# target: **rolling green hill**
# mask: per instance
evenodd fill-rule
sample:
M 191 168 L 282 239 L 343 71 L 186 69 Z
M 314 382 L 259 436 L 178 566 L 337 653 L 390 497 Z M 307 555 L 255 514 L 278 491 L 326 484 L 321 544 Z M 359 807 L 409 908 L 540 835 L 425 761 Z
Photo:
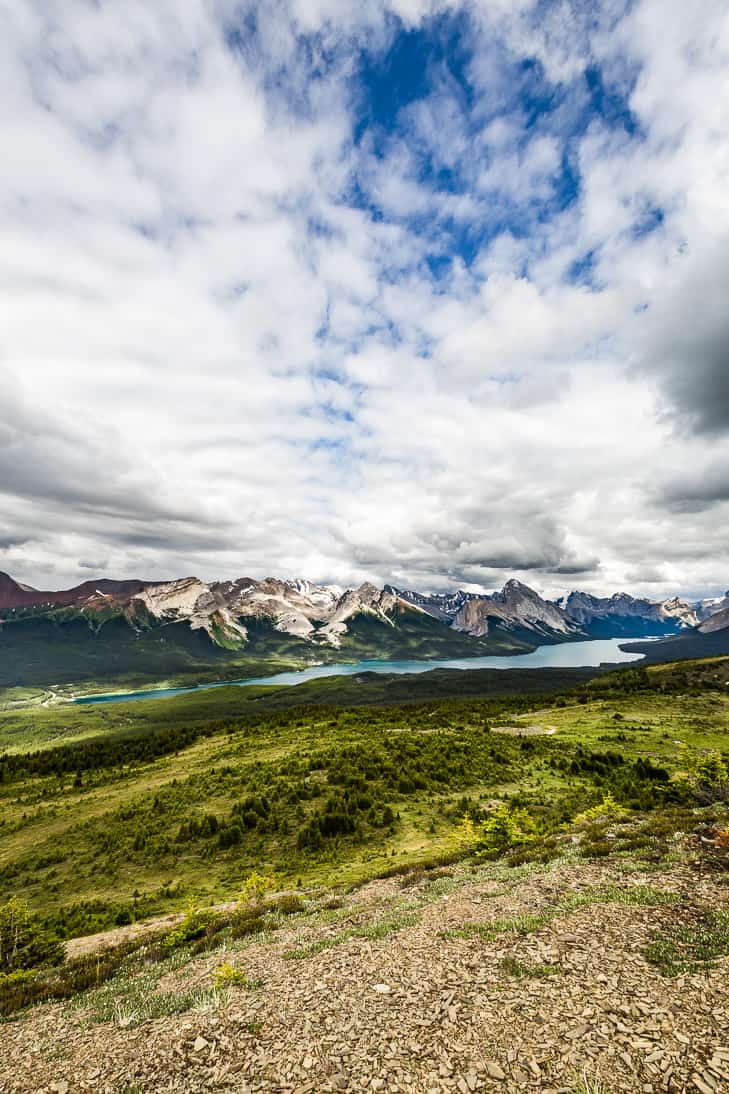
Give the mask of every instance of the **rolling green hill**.
M 708 633 L 703 633 L 697 629 L 692 629 L 659 641 L 649 642 L 631 641 L 622 648 L 643 652 L 647 663 L 655 663 L 729 655 L 729 627 L 720 630 Z

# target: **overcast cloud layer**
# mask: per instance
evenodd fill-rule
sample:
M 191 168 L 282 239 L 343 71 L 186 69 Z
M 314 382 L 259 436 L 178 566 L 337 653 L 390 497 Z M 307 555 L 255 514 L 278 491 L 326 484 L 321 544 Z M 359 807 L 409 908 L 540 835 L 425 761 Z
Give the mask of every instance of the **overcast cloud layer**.
M 71 584 L 96 574 L 122 577 L 299 575 L 347 584 L 367 579 L 429 589 L 494 587 L 513 575 L 551 594 L 566 588 L 714 594 L 729 585 L 729 11 L 725 0 L 703 0 L 700 15 L 682 0 L 578 2 L 534 0 L 209 0 L 0 0 L 0 114 L 3 136 L 0 213 L 0 568 L 41 586 Z

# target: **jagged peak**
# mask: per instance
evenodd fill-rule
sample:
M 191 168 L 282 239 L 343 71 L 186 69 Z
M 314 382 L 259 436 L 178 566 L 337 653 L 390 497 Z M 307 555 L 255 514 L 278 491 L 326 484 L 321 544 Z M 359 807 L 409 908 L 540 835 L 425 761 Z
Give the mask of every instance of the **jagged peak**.
M 353 591 L 356 596 L 363 600 L 374 600 L 380 598 L 383 594 L 384 590 L 375 585 L 374 583 L 365 581 L 357 589 Z
M 505 583 L 500 594 L 495 594 L 504 597 L 510 597 L 516 595 L 533 599 L 541 600 L 543 599 L 536 590 L 515 578 L 511 578 Z
M 672 629 L 694 626 L 714 611 L 724 608 L 729 599 L 690 603 L 677 595 L 659 602 L 635 597 L 623 591 L 602 598 L 580 589 L 550 601 L 520 579 L 508 578 L 501 590 L 486 594 L 455 590 L 451 592 L 423 593 L 365 581 L 355 588 L 319 584 L 302 577 L 254 579 L 246 576 L 226 581 L 206 582 L 193 574 L 168 581 L 89 581 L 66 592 L 46 593 L 23 586 L 5 572 L 0 572 L 0 606 L 3 610 L 43 604 L 48 606 L 98 604 L 104 599 L 124 611 L 146 608 L 152 617 L 165 622 L 188 621 L 191 626 L 209 628 L 213 613 L 228 613 L 220 616 L 229 635 L 243 636 L 245 619 L 261 619 L 283 632 L 311 641 L 337 641 L 347 630 L 347 621 L 363 613 L 391 623 L 407 608 L 422 612 L 449 626 L 482 637 L 490 627 L 524 629 L 549 638 L 590 634 L 589 625 L 609 626 L 611 617 L 639 620 Z

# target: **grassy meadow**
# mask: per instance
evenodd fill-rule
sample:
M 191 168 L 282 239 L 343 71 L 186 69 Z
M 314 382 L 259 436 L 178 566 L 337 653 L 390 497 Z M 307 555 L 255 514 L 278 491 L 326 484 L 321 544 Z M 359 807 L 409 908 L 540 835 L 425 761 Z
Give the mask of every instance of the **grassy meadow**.
M 204 904 L 234 899 L 253 870 L 272 876 L 277 889 L 348 886 L 363 879 L 458 854 L 455 836 L 465 813 L 478 821 L 499 801 L 527 811 L 539 833 L 538 854 L 548 859 L 554 837 L 572 818 L 610 795 L 627 810 L 650 816 L 679 816 L 695 805 L 674 777 L 686 765 L 686 750 L 729 752 L 729 658 L 636 669 L 628 667 L 598 676 L 519 673 L 529 694 L 509 695 L 507 673 L 432 673 L 416 677 L 330 678 L 291 688 L 222 689 L 164 700 L 94 706 L 42 705 L 37 690 L 6 692 L 0 697 L 0 903 L 16 895 L 65 938 L 90 933 L 157 913 L 181 909 L 192 899 Z M 619 839 L 586 841 L 584 854 L 621 853 Z

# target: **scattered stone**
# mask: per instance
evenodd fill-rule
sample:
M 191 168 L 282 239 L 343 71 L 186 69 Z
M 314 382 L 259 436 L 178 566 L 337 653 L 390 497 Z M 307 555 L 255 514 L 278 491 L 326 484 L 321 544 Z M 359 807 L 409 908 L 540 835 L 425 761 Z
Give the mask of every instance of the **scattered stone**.
M 230 991 L 221 1006 L 206 1012 L 204 1036 L 195 1012 L 159 1018 L 140 1026 L 90 1021 L 82 1000 L 43 1004 L 2 1027 L 0 1094 L 74 1094 L 87 1091 L 103 1094 L 135 1089 L 177 1094 L 316 1094 L 373 1091 L 401 1094 L 488 1094 L 488 1090 L 527 1090 L 547 1094 L 569 1091 L 577 1075 L 597 1080 L 607 1074 L 614 1094 L 718 1094 L 729 1089 L 729 1047 L 716 1041 L 729 1026 L 729 988 L 725 963 L 694 976 L 665 979 L 647 964 L 642 953 L 666 909 L 606 903 L 578 908 L 529 934 L 504 933 L 494 938 L 443 935 L 453 928 L 550 909 L 574 891 L 636 884 L 612 861 L 553 863 L 505 884 L 500 863 L 452 866 L 447 903 L 426 884 L 403 895 L 396 878 L 375 882 L 346 897 L 346 925 L 361 926 L 416 908 L 416 922 L 384 938 L 348 937 L 343 925 L 296 918 L 262 940 L 246 943 L 243 965 L 251 981 L 264 981 L 264 991 Z M 692 905 L 715 907 L 727 897 L 715 877 L 697 875 L 680 864 L 652 873 L 650 886 L 690 892 Z M 203 952 L 161 978 L 154 991 L 175 996 L 207 991 L 221 955 Z M 502 966 L 507 957 L 527 968 L 561 962 L 559 977 L 508 976 Z M 283 955 L 321 940 L 331 944 L 303 959 L 285 960 Z
M 495 1062 L 491 1061 L 486 1061 L 486 1069 L 489 1076 L 500 1081 L 505 1079 L 506 1075 L 502 1068 Z

